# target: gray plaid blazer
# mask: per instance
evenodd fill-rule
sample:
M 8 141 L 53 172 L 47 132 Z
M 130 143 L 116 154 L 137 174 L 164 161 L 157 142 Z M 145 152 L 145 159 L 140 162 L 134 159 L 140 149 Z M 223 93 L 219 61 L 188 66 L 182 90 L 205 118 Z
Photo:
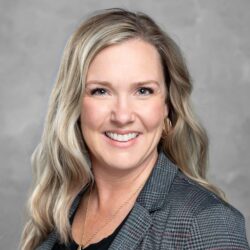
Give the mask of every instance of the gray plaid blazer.
M 244 218 L 240 212 L 230 205 L 183 174 L 166 156 L 161 150 L 157 162 L 142 190 L 139 195 L 129 216 L 109 248 L 111 250 L 136 250 L 191 249 L 211 249 L 215 250 L 224 249 L 250 249 L 246 237 Z M 54 230 L 48 237 L 36 250 L 48 250 L 52 249 L 58 237 Z M 81 198 L 85 190 L 82 190 L 75 199 L 70 210 L 69 218 L 71 218 L 78 205 Z

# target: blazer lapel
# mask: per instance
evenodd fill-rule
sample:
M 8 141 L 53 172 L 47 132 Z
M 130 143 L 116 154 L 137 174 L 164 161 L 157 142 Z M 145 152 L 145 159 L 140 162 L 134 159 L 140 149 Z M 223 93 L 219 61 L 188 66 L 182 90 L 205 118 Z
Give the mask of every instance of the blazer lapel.
M 126 222 L 121 229 L 109 248 L 109 250 L 127 250 L 131 250 L 135 249 L 152 224 L 152 219 L 148 211 L 138 203 L 136 203 L 133 208 Z
M 160 209 L 166 201 L 166 197 L 172 184 L 177 172 L 177 168 L 166 156 L 161 149 L 157 161 L 147 181 L 139 195 L 131 212 L 123 226 L 120 230 L 108 250 L 132 250 L 136 249 L 141 241 L 148 231 L 153 222 L 152 215 L 153 212 Z

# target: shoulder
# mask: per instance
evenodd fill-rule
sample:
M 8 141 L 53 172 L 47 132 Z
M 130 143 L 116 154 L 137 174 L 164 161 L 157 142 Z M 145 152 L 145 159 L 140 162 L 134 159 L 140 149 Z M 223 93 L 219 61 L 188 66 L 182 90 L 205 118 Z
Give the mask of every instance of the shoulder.
M 180 171 L 178 171 L 174 180 L 171 187 L 168 198 L 172 203 L 172 208 L 177 210 L 181 209 L 186 211 L 186 216 L 195 216 L 202 212 L 202 211 L 209 210 L 215 207 L 219 208 L 223 210 L 229 211 L 237 217 L 242 217 L 242 214 L 238 210 L 211 191 L 207 189 L 198 183 L 191 179 L 185 175 Z
M 222 248 L 226 248 L 231 249 L 232 246 L 243 247 L 239 249 L 249 249 L 246 237 L 244 217 L 238 210 L 228 203 L 223 200 L 215 194 L 186 176 L 181 172 L 179 170 L 173 182 L 166 202 L 166 206 L 169 210 L 170 226 L 172 223 L 172 232 L 177 230 L 180 235 L 182 235 L 184 231 L 186 238 L 185 243 L 188 249 L 199 249 Z M 169 230 L 168 225 L 165 230 Z

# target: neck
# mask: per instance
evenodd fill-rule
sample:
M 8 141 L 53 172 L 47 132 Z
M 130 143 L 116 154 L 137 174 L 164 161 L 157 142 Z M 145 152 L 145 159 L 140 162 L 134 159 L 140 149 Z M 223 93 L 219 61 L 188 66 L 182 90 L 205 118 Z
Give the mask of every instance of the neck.
M 138 190 L 138 195 L 141 190 L 142 185 L 144 185 L 150 174 L 154 166 L 158 156 L 157 150 L 141 165 L 132 169 L 126 170 L 120 170 L 112 171 L 114 170 L 107 171 L 107 169 L 97 165 L 92 165 L 93 174 L 95 179 L 95 184 L 92 191 L 92 198 L 95 205 L 95 209 L 98 211 L 105 211 L 109 205 L 109 207 L 115 205 L 114 202 L 119 204 L 128 198 L 132 194 Z

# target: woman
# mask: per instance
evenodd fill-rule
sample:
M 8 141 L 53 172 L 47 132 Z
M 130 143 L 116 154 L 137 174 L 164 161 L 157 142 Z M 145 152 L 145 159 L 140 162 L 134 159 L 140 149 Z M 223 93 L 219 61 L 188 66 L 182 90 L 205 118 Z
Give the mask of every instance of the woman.
M 178 47 L 170 37 L 159 28 L 151 18 L 142 13 L 134 13 L 121 9 L 109 9 L 100 12 L 86 20 L 71 37 L 65 49 L 56 84 L 51 95 L 49 109 L 41 142 L 34 153 L 32 161 L 35 168 L 35 178 L 34 189 L 29 202 L 29 219 L 24 230 L 21 245 L 22 250 L 39 249 L 88 249 L 229 249 L 249 249 L 244 226 L 244 218 L 237 210 L 224 201 L 223 196 L 219 190 L 206 181 L 206 170 L 208 143 L 206 133 L 194 116 L 189 101 L 192 87 L 187 69 Z

